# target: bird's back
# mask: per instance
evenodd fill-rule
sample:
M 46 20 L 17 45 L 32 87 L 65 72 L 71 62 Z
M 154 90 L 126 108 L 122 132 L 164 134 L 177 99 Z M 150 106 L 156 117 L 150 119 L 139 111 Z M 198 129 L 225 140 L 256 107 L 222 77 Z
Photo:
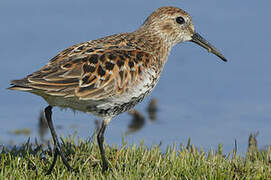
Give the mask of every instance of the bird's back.
M 20 80 L 15 80 L 11 81 L 12 87 L 8 88 L 14 90 L 28 91 L 44 98 L 51 106 L 58 106 L 66 108 L 70 108 L 81 111 L 94 113 L 95 115 L 102 116 L 115 115 L 125 111 L 131 108 L 145 97 L 154 87 L 159 77 L 160 72 L 155 62 L 157 58 L 154 54 L 148 51 L 147 43 L 143 41 L 132 33 L 125 33 L 110 36 L 103 38 L 74 45 L 66 49 L 49 61 L 49 63 L 37 71 Z

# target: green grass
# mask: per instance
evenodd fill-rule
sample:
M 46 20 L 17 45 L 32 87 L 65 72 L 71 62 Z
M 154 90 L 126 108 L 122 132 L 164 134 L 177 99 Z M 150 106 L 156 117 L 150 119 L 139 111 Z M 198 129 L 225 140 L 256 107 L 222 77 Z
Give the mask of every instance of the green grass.
M 111 170 L 102 175 L 101 161 L 98 147 L 96 143 L 91 142 L 85 142 L 79 139 L 76 144 L 74 138 L 69 138 L 61 141 L 64 141 L 63 149 L 71 165 L 75 168 L 77 172 L 68 172 L 59 157 L 56 166 L 51 175 L 46 176 L 45 174 L 48 169 L 53 158 L 50 148 L 34 145 L 32 145 L 28 142 L 21 147 L 8 150 L 3 149 L 0 155 L 0 179 L 76 179 L 74 178 L 83 179 L 271 179 L 271 148 L 270 146 L 263 150 L 258 150 L 257 147 L 251 147 L 247 153 L 241 156 L 234 153 L 227 154 L 223 154 L 222 149 L 222 145 L 218 145 L 217 150 L 206 152 L 204 150 L 195 148 L 194 145 L 190 145 L 190 140 L 186 146 L 179 145 L 170 147 L 163 153 L 158 146 L 148 148 L 143 145 L 143 143 L 139 146 L 134 145 L 132 146 L 123 145 L 119 148 L 112 146 L 106 146 L 105 150 L 110 166 Z

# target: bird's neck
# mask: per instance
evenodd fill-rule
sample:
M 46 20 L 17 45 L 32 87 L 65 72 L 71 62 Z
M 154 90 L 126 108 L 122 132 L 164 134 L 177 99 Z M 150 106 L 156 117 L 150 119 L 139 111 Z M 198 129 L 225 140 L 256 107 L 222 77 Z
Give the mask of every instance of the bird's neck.
M 159 36 L 159 34 L 152 30 L 145 29 L 143 28 L 139 28 L 139 29 L 131 33 L 138 39 L 135 39 L 139 45 L 147 51 L 154 55 L 156 58 L 156 59 L 160 65 L 164 65 L 166 62 L 169 54 L 172 47 L 172 45 L 166 42 L 163 38 Z

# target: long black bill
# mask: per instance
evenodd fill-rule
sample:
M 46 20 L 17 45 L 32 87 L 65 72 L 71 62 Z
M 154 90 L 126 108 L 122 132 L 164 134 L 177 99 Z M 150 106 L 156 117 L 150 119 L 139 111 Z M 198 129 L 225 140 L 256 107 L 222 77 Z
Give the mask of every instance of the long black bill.
M 201 36 L 197 33 L 194 33 L 193 37 L 192 35 L 192 39 L 191 41 L 199 45 L 208 50 L 208 52 L 210 52 L 214 54 L 220 58 L 224 61 L 226 62 L 227 60 L 222 54 L 222 53 L 206 40 Z

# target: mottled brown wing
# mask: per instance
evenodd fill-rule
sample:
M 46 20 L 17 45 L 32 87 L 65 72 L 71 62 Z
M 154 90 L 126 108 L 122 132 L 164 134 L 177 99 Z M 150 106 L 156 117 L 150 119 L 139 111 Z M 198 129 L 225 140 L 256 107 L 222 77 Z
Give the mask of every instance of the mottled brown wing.
M 152 56 L 148 53 L 138 50 L 106 50 L 100 54 L 93 54 L 89 57 L 87 61 L 82 64 L 82 71 L 81 78 L 79 83 L 79 87 L 75 89 L 76 96 L 80 97 L 80 99 L 93 99 L 97 100 L 124 93 L 130 88 L 136 87 L 137 83 L 141 80 L 142 74 L 147 70 L 150 65 L 152 60 Z
M 81 99 L 88 100 L 98 100 L 126 92 L 128 88 L 136 86 L 143 74 L 150 66 L 153 60 L 153 56 L 146 52 L 139 50 L 115 49 L 94 49 L 96 48 L 81 50 L 79 54 L 74 53 L 70 53 L 73 48 L 71 50 L 67 49 L 54 58 L 45 66 L 40 70 L 32 74 L 25 78 L 26 83 L 25 87 L 29 87 L 35 90 L 40 90 L 44 93 L 55 96 L 72 97 L 76 96 Z M 72 55 L 67 55 L 66 53 L 74 54 Z

